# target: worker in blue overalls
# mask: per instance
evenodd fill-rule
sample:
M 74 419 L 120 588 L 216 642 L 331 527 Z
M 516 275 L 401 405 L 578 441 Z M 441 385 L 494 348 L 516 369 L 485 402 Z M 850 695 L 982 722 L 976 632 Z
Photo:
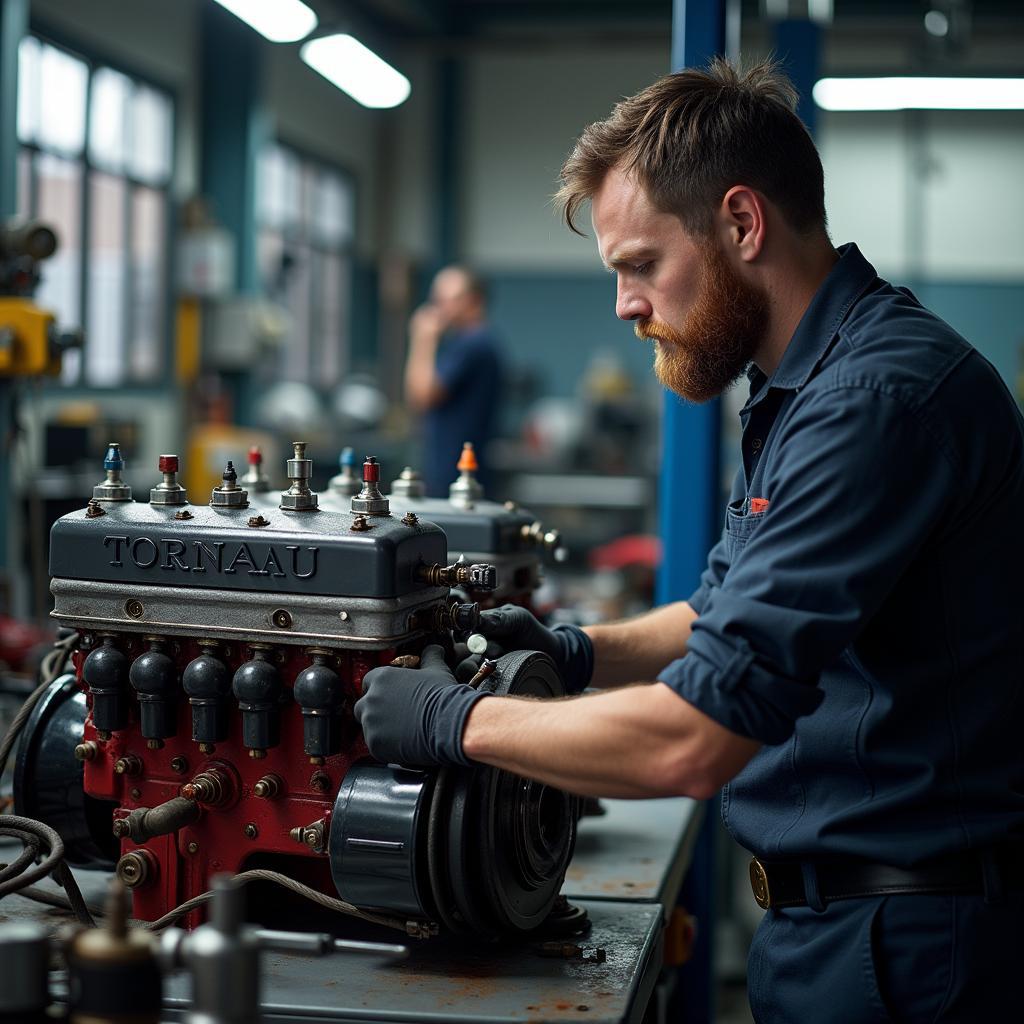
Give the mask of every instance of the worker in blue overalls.
M 1018 965 L 1024 946 L 1024 509 L 1024 422 L 992 365 L 909 293 L 882 280 L 854 244 L 834 248 L 826 231 L 821 160 L 794 111 L 793 89 L 770 65 L 739 73 L 718 62 L 661 79 L 585 130 L 563 170 L 562 200 L 569 226 L 588 200 L 601 258 L 618 280 L 616 312 L 655 344 L 655 371 L 663 383 L 688 401 L 709 400 L 747 371 L 751 395 L 742 411 L 742 457 L 722 531 L 695 594 L 631 622 L 548 630 L 521 608 L 485 612 L 483 631 L 508 645 L 550 653 L 572 691 L 603 690 L 555 703 L 486 696 L 455 681 L 436 648 L 419 671 L 383 667 L 370 673 L 356 710 L 374 756 L 420 764 L 489 764 L 582 794 L 628 797 L 723 794 L 725 824 L 750 853 L 753 894 L 767 910 L 749 953 L 749 993 L 760 1022 L 993 1022 L 1017 1018 Z

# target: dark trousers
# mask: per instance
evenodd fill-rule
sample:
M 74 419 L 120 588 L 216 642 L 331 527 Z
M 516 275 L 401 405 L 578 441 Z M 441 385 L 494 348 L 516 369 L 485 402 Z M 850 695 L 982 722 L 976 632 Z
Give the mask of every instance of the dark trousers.
M 879 1022 L 898 1024 L 994 1024 L 1024 1019 L 1021 992 L 1024 979 L 1024 892 L 1005 893 L 1001 903 L 987 905 L 981 895 L 897 895 L 835 901 L 819 912 L 807 907 L 767 911 L 752 942 L 748 963 L 748 990 L 753 1015 L 758 1024 L 861 1024 Z

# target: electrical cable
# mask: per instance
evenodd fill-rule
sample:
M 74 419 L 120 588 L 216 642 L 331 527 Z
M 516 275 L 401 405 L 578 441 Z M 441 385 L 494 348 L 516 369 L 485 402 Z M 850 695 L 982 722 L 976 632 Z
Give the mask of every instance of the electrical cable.
M 412 937 L 425 938 L 435 933 L 433 927 L 420 922 L 364 911 L 345 901 L 328 896 L 278 872 L 262 869 L 254 869 L 234 875 L 231 879 L 236 882 L 264 881 L 277 884 L 332 911 L 356 917 L 365 921 L 401 931 Z M 153 922 L 133 920 L 131 924 L 153 931 L 159 931 L 174 923 L 177 919 L 208 902 L 215 895 L 211 890 L 191 898 Z

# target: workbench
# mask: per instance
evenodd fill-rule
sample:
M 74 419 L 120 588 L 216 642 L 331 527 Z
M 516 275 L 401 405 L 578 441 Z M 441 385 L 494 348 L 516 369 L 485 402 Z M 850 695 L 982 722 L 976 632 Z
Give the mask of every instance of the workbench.
M 589 1024 L 624 1024 L 643 1020 L 662 967 L 662 936 L 665 920 L 675 903 L 701 818 L 701 806 L 685 798 L 651 801 L 602 801 L 606 814 L 581 820 L 578 844 L 563 890 L 571 902 L 587 909 L 592 930 L 578 942 L 589 957 L 552 958 L 539 955 L 536 941 L 494 946 L 410 940 L 411 957 L 398 962 L 363 956 L 313 959 L 291 954 L 263 954 L 262 999 L 267 1024 L 304 1024 L 322 1022 L 413 1024 L 448 1021 L 470 1024 L 583 1021 Z M 30 918 L 57 925 L 65 918 L 56 911 L 13 895 L 0 902 L 0 921 Z M 183 1020 L 189 1003 L 189 980 L 178 974 L 165 985 L 166 1021 Z M 107 877 L 98 872 L 76 872 L 89 903 L 99 902 Z M 375 936 L 393 942 L 392 932 Z M 591 952 L 603 949 L 603 960 Z

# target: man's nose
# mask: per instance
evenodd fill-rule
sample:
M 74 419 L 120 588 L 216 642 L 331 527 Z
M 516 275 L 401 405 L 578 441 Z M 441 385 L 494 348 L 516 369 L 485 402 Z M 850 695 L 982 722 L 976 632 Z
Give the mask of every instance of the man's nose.
M 620 319 L 628 321 L 647 318 L 651 317 L 653 310 L 646 298 L 636 288 L 619 282 L 617 290 L 615 315 Z

